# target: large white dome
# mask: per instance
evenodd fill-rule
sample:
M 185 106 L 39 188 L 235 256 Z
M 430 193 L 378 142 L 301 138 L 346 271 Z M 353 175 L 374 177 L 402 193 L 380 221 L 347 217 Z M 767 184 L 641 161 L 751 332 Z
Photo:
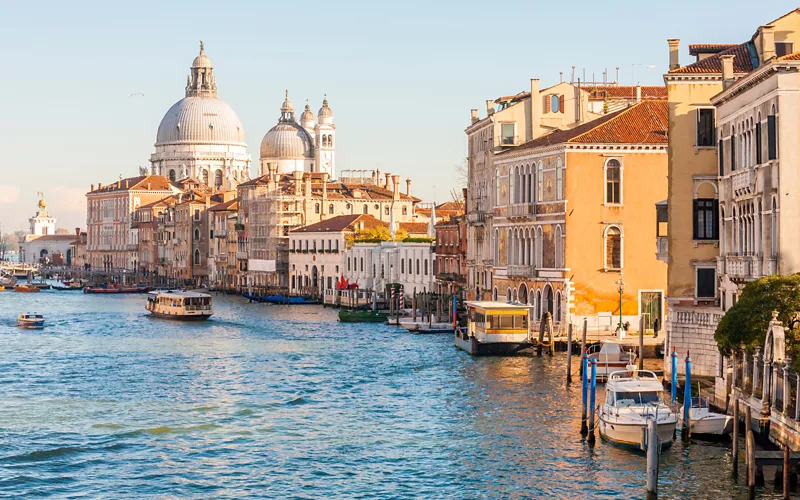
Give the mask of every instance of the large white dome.
M 313 150 L 311 138 L 304 128 L 292 121 L 282 121 L 267 132 L 262 141 L 260 149 L 260 159 L 313 159 Z
M 242 123 L 231 107 L 217 97 L 201 96 L 190 96 L 182 99 L 176 103 L 167 111 L 158 128 L 156 146 L 168 144 L 206 143 L 215 144 L 229 144 L 245 146 L 245 137 Z

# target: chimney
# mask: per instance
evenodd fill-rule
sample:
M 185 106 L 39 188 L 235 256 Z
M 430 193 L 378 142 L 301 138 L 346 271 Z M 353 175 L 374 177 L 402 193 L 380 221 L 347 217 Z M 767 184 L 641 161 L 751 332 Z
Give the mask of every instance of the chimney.
M 300 196 L 301 192 L 301 186 L 303 171 L 293 171 L 293 176 L 294 192 L 295 196 Z
M 475 122 L 479 121 L 478 109 L 472 109 L 470 110 L 471 114 L 471 123 L 475 123 Z
M 373 185 L 376 185 L 378 176 L 376 172 L 377 171 L 372 171 L 371 177 Z
M 765 25 L 760 27 L 761 35 L 761 40 L 762 62 L 766 62 L 775 57 L 774 26 Z
M 735 81 L 733 65 L 735 56 L 731 54 L 719 56 L 722 62 L 722 72 L 723 88 L 726 89 L 732 85 Z
M 679 53 L 680 39 L 668 39 L 669 53 L 669 69 L 671 70 L 676 69 L 680 67 L 679 60 Z
M 78 226 L 78 228 L 75 228 L 75 232 L 76 236 L 80 237 L 80 234 L 81 230 Z
M 151 188 L 151 184 L 149 181 L 147 184 L 147 190 L 149 191 Z
M 390 172 L 386 172 L 385 175 L 385 183 L 383 186 L 385 189 L 389 189 L 390 185 L 389 183 L 390 181 L 391 174 Z
M 536 78 L 531 78 L 530 83 L 530 92 L 531 96 L 530 100 L 531 112 L 530 136 L 525 139 L 531 140 L 539 137 L 540 133 L 541 110 L 542 102 L 540 96 L 540 81 Z
M 411 178 L 407 178 L 406 181 L 406 195 L 410 197 L 411 195 L 411 185 L 412 181 Z
M 305 186 L 305 197 L 307 198 L 311 198 L 312 188 L 312 176 L 309 172 L 309 174 L 304 176 Z
M 486 102 L 487 116 L 491 116 L 494 112 L 494 101 L 492 100 L 486 100 Z
M 398 175 L 394 175 L 393 177 L 392 175 L 393 187 L 393 199 L 395 200 L 399 200 L 400 198 L 400 178 L 402 178 Z
M 94 191 L 95 189 L 95 185 L 93 184 L 91 184 L 91 191 Z
M 376 173 L 377 180 L 377 184 L 380 188 L 382 180 L 381 175 L 381 170 L 377 168 Z
M 636 89 L 636 101 L 637 103 L 641 102 L 642 98 L 642 92 L 641 85 L 637 84 Z

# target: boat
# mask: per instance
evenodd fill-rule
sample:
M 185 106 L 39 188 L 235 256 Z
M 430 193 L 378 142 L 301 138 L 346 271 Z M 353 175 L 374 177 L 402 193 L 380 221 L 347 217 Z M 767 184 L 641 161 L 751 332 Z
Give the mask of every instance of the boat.
M 148 287 L 143 286 L 133 287 L 118 287 L 114 286 L 110 287 L 106 286 L 92 287 L 83 287 L 83 292 L 87 294 L 115 294 L 128 293 L 126 294 L 135 293 L 146 293 L 152 290 Z
M 455 329 L 454 342 L 457 347 L 473 355 L 510 355 L 529 351 L 538 346 L 538 341 L 533 338 L 532 324 L 529 320 L 531 312 L 531 306 L 517 303 L 511 304 L 488 301 L 467 301 L 466 305 L 468 323 L 466 329 Z
M 592 346 L 587 352 L 590 361 L 597 360 L 596 371 L 597 380 L 606 380 L 612 372 L 626 370 L 628 366 L 635 364 L 637 358 L 634 352 L 625 352 L 621 344 L 615 341 L 607 340 Z
M 386 321 L 388 317 L 389 312 L 384 312 L 368 310 L 349 309 L 341 308 L 338 313 L 340 323 L 341 322 L 349 323 L 368 322 L 372 322 L 381 323 Z
M 6 271 L 7 270 L 0 269 L 0 285 L 7 287 L 14 287 L 17 283 L 17 279 L 14 274 Z
M 45 319 L 43 315 L 35 313 L 23 313 L 18 316 L 17 322 L 17 326 L 24 328 L 36 329 L 43 328 Z
M 35 287 L 39 289 L 40 290 L 48 290 L 52 288 L 52 285 L 44 280 L 30 280 L 25 284 L 30 287 Z
M 671 446 L 678 421 L 678 416 L 662 399 L 663 387 L 657 376 L 652 371 L 640 370 L 631 371 L 618 371 L 611 373 L 606 384 L 606 400 L 599 408 L 599 431 L 602 438 L 616 445 L 644 448 L 643 438 L 649 421 L 655 420 L 662 447 Z
M 210 295 L 191 291 L 166 291 L 162 292 L 149 292 L 147 299 L 146 308 L 154 317 L 166 319 L 181 320 L 205 320 L 209 318 L 213 315 L 212 304 L 212 299 Z
M 64 286 L 55 285 L 50 286 L 53 290 L 62 291 L 79 291 L 84 290 L 80 287 Z
M 320 301 L 311 297 L 305 296 L 268 295 L 255 295 L 244 292 L 243 291 L 242 296 L 254 302 L 288 305 L 320 304 Z
M 0 291 L 5 291 L 5 287 L 4 285 L 0 285 Z
M 693 397 L 691 400 L 692 405 L 690 409 L 690 430 L 692 436 L 723 436 L 731 433 L 733 425 L 733 417 L 725 414 L 717 413 L 710 411 L 708 398 L 703 397 Z M 681 406 L 679 413 L 680 422 L 680 428 L 683 428 L 684 406 Z
M 24 284 L 19 284 L 14 287 L 14 291 L 16 292 L 27 293 L 36 293 L 41 291 L 40 289 L 36 287 L 32 287 Z
M 431 322 L 420 319 L 416 321 L 411 318 L 406 317 L 399 320 L 399 325 L 403 327 L 411 333 L 429 334 L 440 333 L 453 333 L 454 327 L 452 323 L 446 322 Z

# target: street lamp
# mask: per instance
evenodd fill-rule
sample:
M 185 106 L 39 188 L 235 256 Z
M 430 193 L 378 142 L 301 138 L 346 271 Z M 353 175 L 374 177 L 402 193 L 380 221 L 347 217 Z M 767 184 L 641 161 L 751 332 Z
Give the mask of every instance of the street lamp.
M 624 282 L 621 277 L 615 282 L 618 286 L 619 298 L 619 314 L 618 337 L 620 338 L 622 337 L 623 327 L 623 314 L 622 310 L 623 304 L 623 295 L 625 282 Z

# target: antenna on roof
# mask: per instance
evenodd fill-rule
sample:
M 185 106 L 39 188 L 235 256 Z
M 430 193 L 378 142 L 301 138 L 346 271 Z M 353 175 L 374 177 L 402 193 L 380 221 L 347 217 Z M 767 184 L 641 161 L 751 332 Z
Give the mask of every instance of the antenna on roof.
M 559 72 L 560 78 L 560 83 L 564 82 L 563 81 L 563 72 Z
M 619 67 L 616 67 L 616 74 L 615 81 L 617 84 L 618 86 L 619 82 Z
M 574 65 L 570 68 L 572 68 L 570 84 L 574 84 L 575 78 L 575 67 Z

